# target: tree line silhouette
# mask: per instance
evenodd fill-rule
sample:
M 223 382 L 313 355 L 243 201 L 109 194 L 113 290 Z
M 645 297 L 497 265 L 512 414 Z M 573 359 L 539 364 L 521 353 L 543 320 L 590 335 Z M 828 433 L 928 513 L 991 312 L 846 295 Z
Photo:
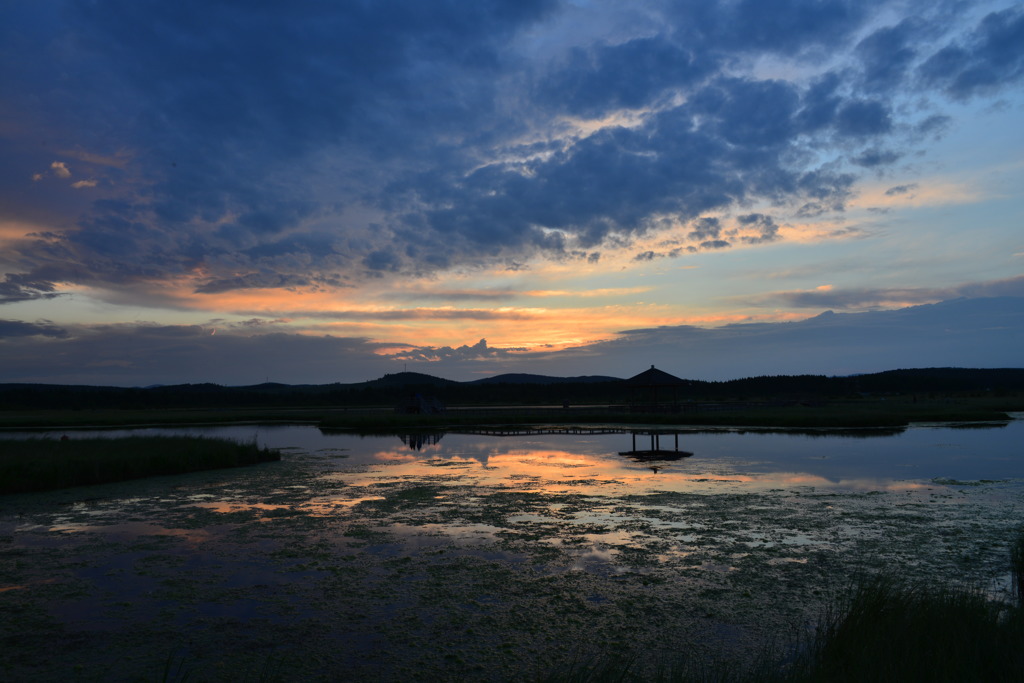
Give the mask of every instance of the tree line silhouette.
M 624 380 L 610 377 L 579 377 L 563 378 L 532 375 L 503 375 L 470 382 L 458 382 L 419 373 L 404 372 L 361 383 L 309 385 L 269 383 L 247 386 L 225 386 L 209 383 L 126 388 L 120 387 L 12 383 L 0 384 L 0 410 L 59 409 L 144 409 L 244 407 L 337 407 L 382 406 L 389 407 L 418 394 L 432 397 L 448 405 L 572 405 L 629 403 L 635 389 Z M 725 381 L 684 380 L 673 389 L 675 401 L 793 400 L 800 401 L 911 394 L 926 397 L 940 395 L 1014 395 L 1024 392 L 1024 369 L 929 368 L 904 369 L 850 376 L 796 375 L 759 376 Z

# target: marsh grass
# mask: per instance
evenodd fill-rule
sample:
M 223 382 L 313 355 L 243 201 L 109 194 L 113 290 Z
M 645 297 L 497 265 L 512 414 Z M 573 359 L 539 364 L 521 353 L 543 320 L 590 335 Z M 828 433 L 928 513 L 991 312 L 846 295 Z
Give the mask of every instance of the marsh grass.
M 1024 611 L 1024 532 L 1022 532 L 1011 548 L 1010 560 L 1011 562 L 1011 574 L 1012 588 L 1014 592 L 1014 596 L 1017 602 L 1018 609 Z
M 797 665 L 788 680 L 801 681 L 1018 681 L 1024 679 L 1024 626 L 1020 607 L 990 600 L 982 592 L 967 588 L 908 586 L 888 577 L 872 579 L 858 586 L 845 604 L 825 619 L 803 660 Z
M 184 436 L 153 436 L 149 437 L 97 438 L 61 440 L 44 438 L 24 439 L 0 439 L 0 494 L 30 492 L 213 469 L 234 467 L 281 459 L 278 451 L 258 447 L 255 443 L 239 443 L 232 440 Z

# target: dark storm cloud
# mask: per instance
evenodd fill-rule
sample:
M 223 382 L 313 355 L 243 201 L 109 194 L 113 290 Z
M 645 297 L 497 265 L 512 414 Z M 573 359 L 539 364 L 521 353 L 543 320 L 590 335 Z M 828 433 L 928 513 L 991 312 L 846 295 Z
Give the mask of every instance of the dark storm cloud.
M 900 108 L 893 102 L 913 92 L 964 99 L 1014 84 L 1022 73 L 1024 14 L 1018 7 L 989 14 L 973 26 L 950 4 L 799 0 L 645 4 L 634 22 L 594 36 L 562 30 L 557 49 L 537 38 L 568 10 L 555 0 L 464 2 L 298 0 L 291 2 L 112 0 L 96 3 L 50 1 L 6 4 L 0 10 L 0 77 L 6 86 L 0 114 L 21 126 L 17 135 L 0 135 L 7 160 L 0 205 L 27 212 L 25 196 L 59 214 L 52 237 L 17 246 L 19 271 L 34 281 L 116 286 L 204 272 L 203 294 L 256 287 L 323 287 L 357 285 L 361 279 L 418 274 L 485 261 L 520 263 L 537 253 L 559 258 L 628 246 L 639 235 L 764 201 L 808 218 L 842 210 L 861 173 L 885 171 L 951 122 L 941 111 Z M 814 73 L 807 80 L 764 77 L 748 66 L 763 58 L 785 59 Z M 629 125 L 573 130 L 565 115 L 610 121 L 625 109 L 643 113 Z M 695 226 L 688 249 L 723 247 L 721 236 Z M 73 191 L 50 176 L 62 168 L 93 184 Z M 778 233 L 762 230 L 749 244 L 773 241 Z M 867 24 L 891 9 L 891 25 Z M 47 172 L 48 183 L 30 181 Z

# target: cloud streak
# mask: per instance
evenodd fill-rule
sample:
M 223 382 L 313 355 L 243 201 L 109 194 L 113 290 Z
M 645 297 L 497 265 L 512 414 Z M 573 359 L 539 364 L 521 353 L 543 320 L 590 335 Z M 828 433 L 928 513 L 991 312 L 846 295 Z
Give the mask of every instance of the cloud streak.
M 1010 297 L 1024 297 L 1024 276 L 981 283 L 967 283 L 953 287 L 937 288 L 846 288 L 819 287 L 813 290 L 766 293 L 752 303 L 761 306 L 781 305 L 796 308 L 855 310 L 878 308 L 904 307 L 908 305 L 930 303 L 963 298 Z

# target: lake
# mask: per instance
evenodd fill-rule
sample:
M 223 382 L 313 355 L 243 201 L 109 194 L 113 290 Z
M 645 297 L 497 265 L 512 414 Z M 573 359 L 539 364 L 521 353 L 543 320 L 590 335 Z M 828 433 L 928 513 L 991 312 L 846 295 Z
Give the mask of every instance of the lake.
M 904 430 L 811 431 L 685 430 L 657 437 L 661 452 L 652 458 L 649 432 L 629 433 L 426 434 L 374 436 L 323 433 L 314 427 L 245 425 L 51 433 L 49 437 L 171 433 L 225 437 L 282 449 L 281 463 L 29 495 L 0 497 L 0 611 L 16 618 L 3 620 L 0 672 L 12 679 L 160 677 L 169 664 L 190 680 L 237 680 L 240 671 L 257 678 L 269 672 L 285 680 L 465 680 L 511 680 L 548 673 L 576 659 L 622 655 L 654 667 L 680 657 L 749 659 L 765 645 L 804 634 L 856 577 L 882 572 L 927 582 L 966 582 L 1001 598 L 1007 591 L 1009 546 L 1019 531 L 1024 501 L 1024 419 L 980 426 L 916 425 Z M 61 657 L 45 656 L 56 637 L 65 645 Z

